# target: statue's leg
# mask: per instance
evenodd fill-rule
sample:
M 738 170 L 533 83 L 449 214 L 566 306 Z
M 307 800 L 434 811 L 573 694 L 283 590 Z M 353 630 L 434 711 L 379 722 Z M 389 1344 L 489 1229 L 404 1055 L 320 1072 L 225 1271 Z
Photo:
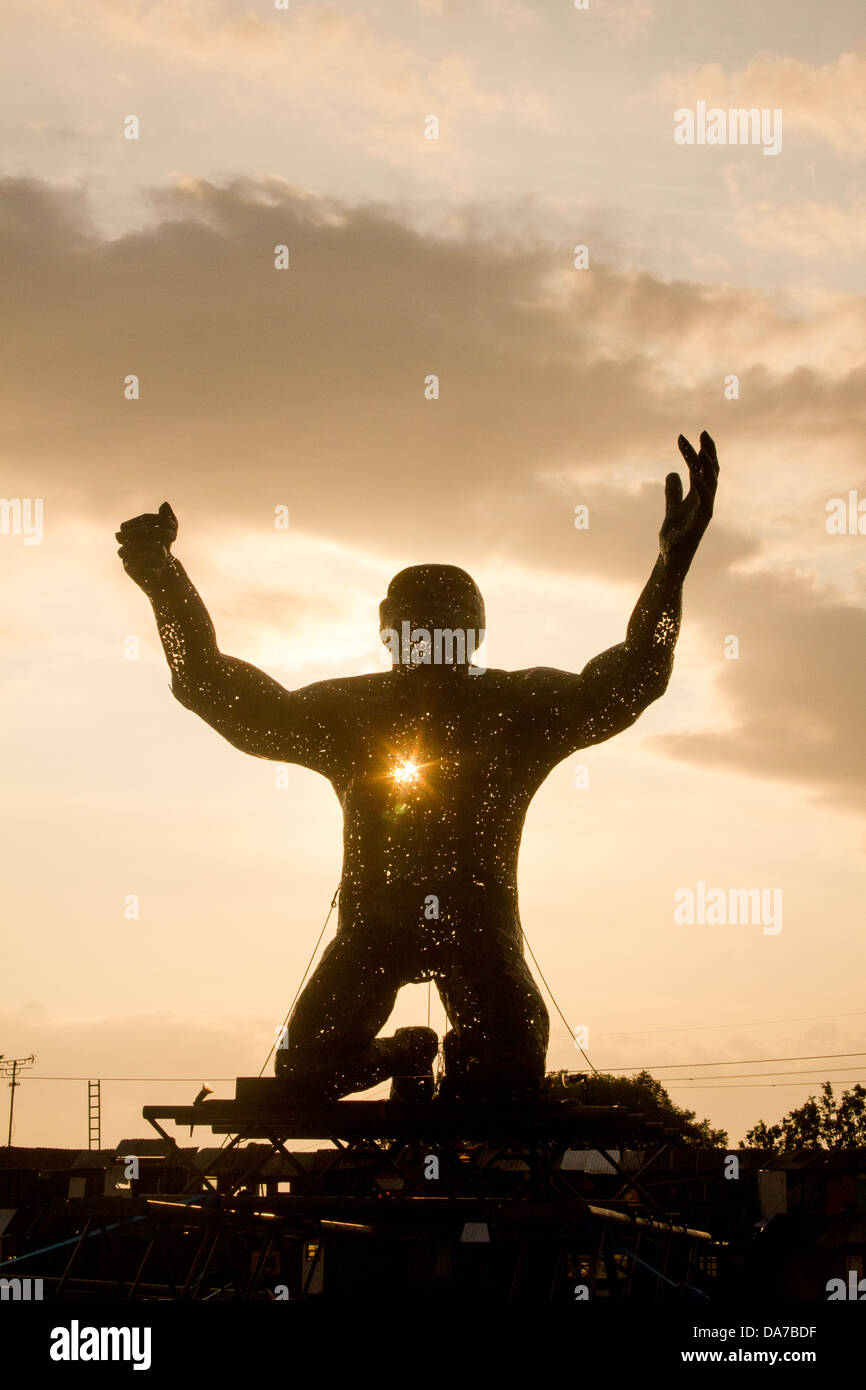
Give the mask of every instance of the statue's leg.
M 320 963 L 295 1006 L 287 1028 L 287 1046 L 277 1050 L 275 1072 L 297 1098 L 322 1100 L 333 1099 L 369 1088 L 390 1077 L 413 1075 L 426 1066 L 430 1072 L 437 1045 L 435 1034 L 425 1029 L 399 1029 L 392 1038 L 376 1038 L 392 1011 L 399 988 L 406 982 L 398 955 L 378 942 L 371 945 L 338 936 L 327 948 Z
M 544 1075 L 549 1032 L 549 1017 L 542 998 L 522 955 L 517 950 L 507 952 L 480 950 L 472 955 L 460 954 L 450 965 L 447 975 L 439 982 L 439 991 L 452 1028 L 444 1040 L 445 1073 L 439 1091 L 440 1098 L 534 1099 L 539 1095 Z

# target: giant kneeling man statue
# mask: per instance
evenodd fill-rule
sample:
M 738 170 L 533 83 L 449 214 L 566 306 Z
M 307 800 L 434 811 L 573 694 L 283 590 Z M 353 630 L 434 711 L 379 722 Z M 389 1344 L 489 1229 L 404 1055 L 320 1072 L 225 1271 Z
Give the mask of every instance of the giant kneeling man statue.
M 276 1067 L 289 1097 L 332 1100 L 394 1077 L 392 1095 L 412 1093 L 410 1078 L 430 1076 L 439 1041 L 430 1028 L 402 1028 L 389 1038 L 378 1038 L 402 985 L 435 979 L 449 1022 L 440 1095 L 456 1098 L 522 1099 L 537 1096 L 544 1073 L 549 1024 L 546 1008 L 525 962 L 517 896 L 517 861 L 523 823 L 533 795 L 559 761 L 630 726 L 667 688 L 680 624 L 682 583 L 712 514 L 718 471 L 714 442 L 703 432 L 698 453 L 681 435 L 679 442 L 691 483 L 685 498 L 678 473 L 668 474 L 659 556 L 631 617 L 624 642 L 596 656 L 579 674 L 546 667 L 517 671 L 483 670 L 471 664 L 486 627 L 482 595 L 466 571 L 449 565 L 417 564 L 395 575 L 380 606 L 380 628 L 394 658 L 389 672 L 326 680 L 290 692 L 254 666 L 221 652 L 206 607 L 172 550 L 178 524 L 169 505 L 123 523 L 117 535 L 124 568 L 151 600 L 177 699 L 244 753 L 311 768 L 329 779 L 344 810 L 344 855 L 337 931 L 292 1013 Z

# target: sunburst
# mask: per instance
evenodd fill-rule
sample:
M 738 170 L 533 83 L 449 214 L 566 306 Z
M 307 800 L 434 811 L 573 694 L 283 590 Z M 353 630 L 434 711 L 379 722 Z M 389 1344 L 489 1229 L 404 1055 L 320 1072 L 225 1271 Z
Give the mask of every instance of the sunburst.
M 396 784 L 403 786 L 419 784 L 421 769 L 419 764 L 409 758 L 397 764 L 390 775 Z

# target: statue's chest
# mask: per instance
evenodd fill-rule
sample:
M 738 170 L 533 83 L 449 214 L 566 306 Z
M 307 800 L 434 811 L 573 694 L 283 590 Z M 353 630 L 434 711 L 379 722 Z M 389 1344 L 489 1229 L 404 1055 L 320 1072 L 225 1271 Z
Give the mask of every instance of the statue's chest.
M 502 711 L 488 701 L 470 697 L 462 702 L 431 698 L 412 701 L 396 699 L 358 708 L 349 731 L 354 748 L 348 780 L 358 789 L 361 783 L 406 790 L 423 783 L 431 792 L 452 798 L 462 790 L 476 789 L 487 779 L 503 775 L 511 756 L 510 722 Z
M 443 758 L 473 755 L 483 750 L 489 755 L 505 748 L 507 741 L 505 720 L 481 702 L 469 701 L 462 703 L 430 700 L 409 704 L 396 701 L 387 708 L 362 712 L 357 725 L 367 758 L 377 759 L 384 748 L 401 752 L 413 749 L 430 757 Z

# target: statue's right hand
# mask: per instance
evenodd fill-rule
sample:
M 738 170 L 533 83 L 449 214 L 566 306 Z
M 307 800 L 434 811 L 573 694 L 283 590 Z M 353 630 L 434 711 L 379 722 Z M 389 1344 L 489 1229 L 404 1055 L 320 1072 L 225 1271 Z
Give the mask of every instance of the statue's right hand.
M 144 514 L 124 522 L 115 537 L 121 542 L 118 552 L 128 575 L 145 590 L 163 575 L 170 558 L 170 548 L 177 535 L 178 523 L 169 502 L 163 502 L 157 514 Z

